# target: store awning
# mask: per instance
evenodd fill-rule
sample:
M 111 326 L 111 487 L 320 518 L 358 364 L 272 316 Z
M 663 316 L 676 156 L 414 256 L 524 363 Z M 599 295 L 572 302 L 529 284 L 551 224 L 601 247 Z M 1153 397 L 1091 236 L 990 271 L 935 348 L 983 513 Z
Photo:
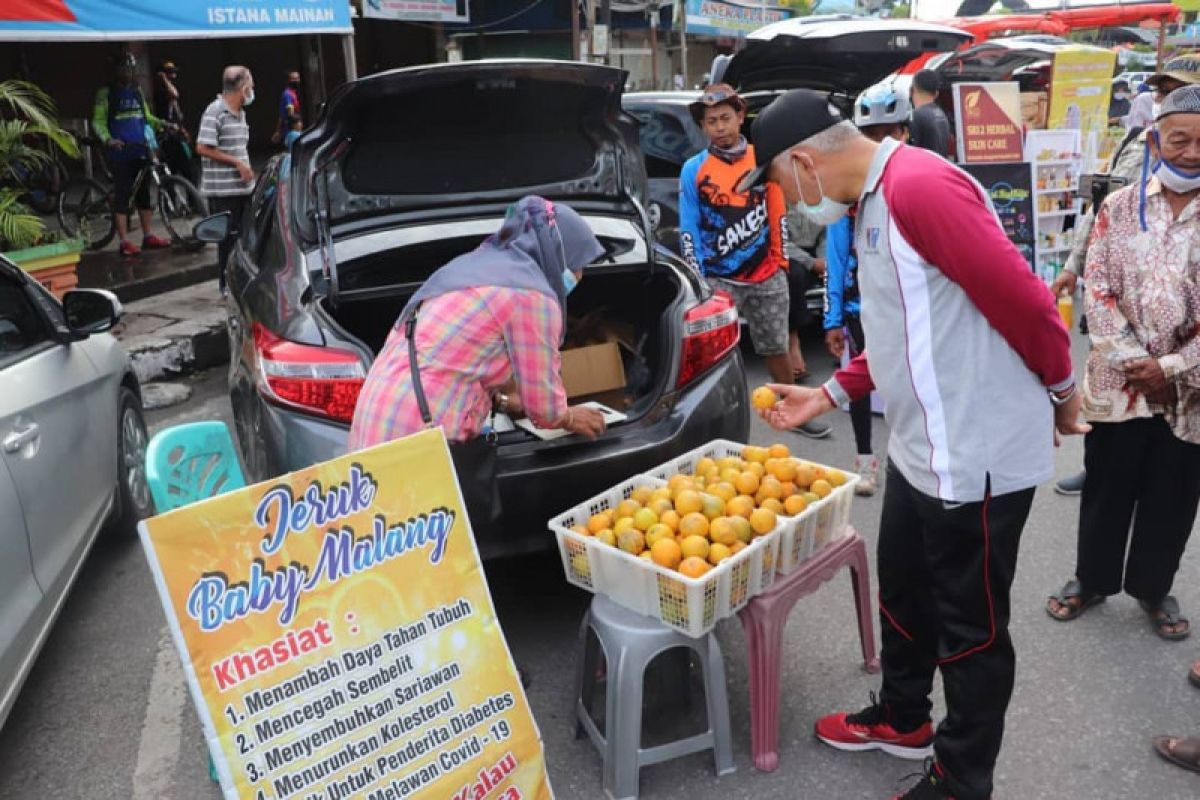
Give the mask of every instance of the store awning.
M 349 0 L 257 0 L 251 3 L 239 0 L 172 0 L 153 3 L 142 0 L 3 0 L 0 4 L 0 41 L 86 41 L 214 38 L 303 34 L 353 34 Z

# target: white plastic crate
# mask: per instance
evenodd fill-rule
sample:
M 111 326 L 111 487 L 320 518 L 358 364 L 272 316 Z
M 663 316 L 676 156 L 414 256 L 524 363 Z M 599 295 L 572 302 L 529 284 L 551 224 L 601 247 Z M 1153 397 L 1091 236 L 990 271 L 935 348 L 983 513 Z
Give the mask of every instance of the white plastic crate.
M 698 638 L 710 631 L 718 620 L 732 616 L 754 596 L 769 586 L 774 577 L 782 523 L 771 533 L 753 539 L 748 547 L 719 564 L 699 579 L 690 578 L 571 530 L 572 525 L 585 525 L 592 515 L 615 507 L 640 487 L 658 488 L 665 485 L 664 481 L 643 475 L 633 478 L 550 520 L 549 527 L 556 535 L 565 575 L 570 583 L 592 592 L 603 594 L 625 608 L 655 618 L 687 635 Z
M 834 490 L 829 496 L 808 506 L 801 514 L 794 516 L 781 515 L 779 551 L 776 568 L 780 574 L 789 574 L 826 545 L 844 536 L 848 528 L 855 487 L 860 477 L 838 467 L 847 477 L 847 482 Z M 704 458 L 720 459 L 727 457 L 740 457 L 746 444 L 725 440 L 716 440 L 669 461 L 650 471 L 649 476 L 665 482 L 677 474 L 694 474 L 698 462 Z M 805 462 L 828 468 L 834 467 L 794 456 Z

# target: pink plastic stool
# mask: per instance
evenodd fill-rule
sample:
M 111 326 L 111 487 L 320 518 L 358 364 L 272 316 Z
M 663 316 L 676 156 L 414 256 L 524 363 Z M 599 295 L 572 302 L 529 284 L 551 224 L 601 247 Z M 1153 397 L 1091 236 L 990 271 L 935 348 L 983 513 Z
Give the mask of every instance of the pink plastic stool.
M 755 767 L 761 771 L 770 772 L 776 770 L 779 762 L 778 747 L 782 644 L 784 628 L 789 614 L 799 599 L 813 592 L 830 579 L 843 567 L 850 567 L 865 670 L 878 673 L 880 667 L 876 652 L 870 596 L 869 567 L 864 539 L 851 528 L 844 537 L 829 544 L 791 574 L 778 577 L 772 588 L 753 598 L 739 613 L 748 642 L 751 703 L 751 737 Z

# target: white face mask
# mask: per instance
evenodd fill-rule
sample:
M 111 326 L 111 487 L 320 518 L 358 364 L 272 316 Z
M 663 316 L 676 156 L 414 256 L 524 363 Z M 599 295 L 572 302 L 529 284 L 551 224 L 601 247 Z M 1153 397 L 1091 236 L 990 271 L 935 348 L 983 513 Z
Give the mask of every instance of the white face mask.
M 255 94 L 252 88 L 247 91 L 246 97 L 245 95 L 244 105 L 248 106 L 252 105 L 255 99 Z
M 1160 157 L 1152 165 L 1152 172 L 1159 180 L 1165 188 L 1180 194 L 1186 194 L 1200 190 L 1200 172 L 1190 172 L 1182 170 Z M 1161 141 L 1159 132 L 1155 131 L 1153 135 L 1161 154 Z
M 818 225 L 827 226 L 835 224 L 849 212 L 850 205 L 832 200 L 824 194 L 819 175 L 817 176 L 818 190 L 822 195 L 817 205 L 809 205 L 804 201 L 797 170 L 795 160 L 790 158 L 797 193 L 800 199 L 796 206 L 805 216 Z
M 1129 94 L 1124 92 L 1118 92 L 1113 95 L 1115 100 L 1124 100 L 1129 98 Z

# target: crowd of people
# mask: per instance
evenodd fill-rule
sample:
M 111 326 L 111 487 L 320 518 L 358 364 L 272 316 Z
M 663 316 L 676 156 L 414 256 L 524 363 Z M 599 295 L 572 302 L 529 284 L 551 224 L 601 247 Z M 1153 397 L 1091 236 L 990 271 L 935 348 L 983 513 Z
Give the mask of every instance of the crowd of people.
M 197 182 L 196 155 L 200 162 L 198 187 L 214 213 L 228 211 L 236 227 L 255 180 L 248 149 L 250 130 L 244 110 L 255 101 L 254 78 L 247 67 L 228 66 L 221 77 L 221 91 L 203 112 L 194 141 L 189 132 L 181 103 L 178 66 L 172 61 L 163 61 L 154 75 L 153 108 L 136 82 L 137 58 L 125 49 L 116 58 L 112 80 L 97 91 L 92 118 L 93 129 L 105 149 L 105 158 L 113 177 L 119 253 L 133 258 L 144 250 L 169 248 L 171 241 L 152 232 L 152 200 L 150 183 L 144 181 L 133 197 L 137 177 L 148 161 L 159 153 L 171 172 Z M 279 115 L 272 143 L 289 149 L 304 128 L 300 73 L 289 70 L 279 100 Z M 128 207 L 136 207 L 143 237 L 140 247 L 129 238 Z M 222 244 L 218 260 L 222 281 L 229 247 Z

